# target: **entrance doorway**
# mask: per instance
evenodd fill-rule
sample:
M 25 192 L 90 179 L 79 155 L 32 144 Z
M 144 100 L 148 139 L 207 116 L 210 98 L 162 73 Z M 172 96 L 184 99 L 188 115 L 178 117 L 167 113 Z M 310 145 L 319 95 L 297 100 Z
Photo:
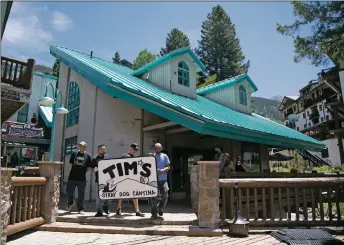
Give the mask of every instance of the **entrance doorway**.
M 171 168 L 170 191 L 170 200 L 184 200 L 191 203 L 190 194 L 190 172 L 194 163 L 203 155 L 199 150 L 193 148 L 177 147 L 172 147 L 172 159 Z

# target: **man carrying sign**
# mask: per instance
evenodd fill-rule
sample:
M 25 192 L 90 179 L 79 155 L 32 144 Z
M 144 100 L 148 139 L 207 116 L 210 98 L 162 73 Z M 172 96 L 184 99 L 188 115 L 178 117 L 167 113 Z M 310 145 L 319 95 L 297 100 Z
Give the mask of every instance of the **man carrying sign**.
M 135 154 L 138 150 L 138 144 L 134 143 L 132 143 L 128 153 L 124 154 L 123 158 L 131 158 L 135 156 Z M 145 216 L 144 214 L 140 212 L 139 208 L 138 199 L 134 199 L 132 200 L 135 208 L 136 214 L 136 216 L 144 217 Z M 121 210 L 122 200 L 118 200 L 117 206 L 117 210 L 116 214 L 119 215 L 121 215 Z
M 169 189 L 167 181 L 167 174 L 170 169 L 170 163 L 169 159 L 167 155 L 161 152 L 162 150 L 162 146 L 160 143 L 156 143 L 155 146 L 155 152 L 153 155 L 155 156 L 157 164 L 158 182 L 158 188 L 159 196 L 153 199 L 151 212 L 152 214 L 151 218 L 152 220 L 157 219 L 157 214 L 158 212 L 159 216 L 163 216 L 163 209 L 165 206 L 168 200 L 168 193 Z

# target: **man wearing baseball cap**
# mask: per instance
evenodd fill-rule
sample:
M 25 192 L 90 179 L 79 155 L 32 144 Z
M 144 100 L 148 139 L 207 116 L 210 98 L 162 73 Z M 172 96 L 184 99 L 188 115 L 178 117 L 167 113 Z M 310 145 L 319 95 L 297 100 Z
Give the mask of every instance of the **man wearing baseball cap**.
M 78 190 L 78 194 L 77 207 L 79 214 L 84 214 L 84 209 L 83 205 L 86 185 L 86 172 L 92 167 L 91 158 L 89 154 L 86 151 L 87 144 L 83 141 L 81 141 L 78 146 L 79 146 L 79 151 L 72 153 L 69 163 L 70 163 L 71 169 L 68 179 L 67 185 L 68 203 L 66 209 L 66 211 L 70 212 L 74 204 L 75 204 L 74 200 L 74 196 L 75 186 Z
M 128 158 L 135 157 L 135 154 L 138 150 L 138 144 L 136 143 L 132 143 L 134 144 L 131 144 L 129 151 L 123 155 L 124 158 Z M 140 212 L 138 201 L 138 199 L 133 199 L 133 203 L 135 208 L 136 214 L 136 216 L 144 217 L 145 216 L 144 214 Z M 122 200 L 118 200 L 117 206 L 117 210 L 116 214 L 119 215 L 121 215 L 121 210 Z

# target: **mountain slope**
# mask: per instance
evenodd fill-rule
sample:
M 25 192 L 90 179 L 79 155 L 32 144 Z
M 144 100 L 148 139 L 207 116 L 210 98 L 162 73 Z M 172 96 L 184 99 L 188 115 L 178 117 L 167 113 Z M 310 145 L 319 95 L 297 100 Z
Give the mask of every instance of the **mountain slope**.
M 254 112 L 262 116 L 267 117 L 274 120 L 281 122 L 283 122 L 283 117 L 281 112 L 279 111 L 278 110 L 279 107 L 281 102 L 276 100 L 258 97 L 253 97 L 253 106 Z

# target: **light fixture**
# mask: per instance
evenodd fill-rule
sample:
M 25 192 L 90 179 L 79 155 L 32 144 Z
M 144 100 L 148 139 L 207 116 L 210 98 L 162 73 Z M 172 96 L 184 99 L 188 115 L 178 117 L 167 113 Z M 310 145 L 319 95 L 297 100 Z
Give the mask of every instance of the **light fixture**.
M 63 104 L 58 108 L 56 109 L 56 113 L 59 114 L 65 114 L 69 113 L 68 109 L 66 109 L 63 105 Z
M 55 102 L 52 98 L 45 96 L 39 100 L 39 104 L 43 106 L 50 106 L 54 104 Z

